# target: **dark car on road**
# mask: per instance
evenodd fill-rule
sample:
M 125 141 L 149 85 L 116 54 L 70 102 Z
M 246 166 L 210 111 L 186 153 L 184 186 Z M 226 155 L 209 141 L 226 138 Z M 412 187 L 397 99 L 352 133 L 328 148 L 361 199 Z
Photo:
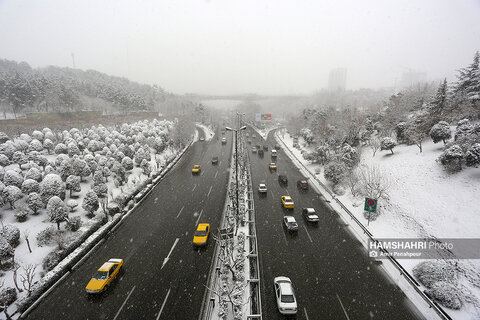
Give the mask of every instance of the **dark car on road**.
M 298 225 L 294 217 L 292 216 L 284 216 L 283 223 L 284 221 L 284 225 L 288 232 L 297 232 L 298 230 Z
M 308 181 L 304 180 L 298 180 L 297 183 L 297 188 L 301 190 L 307 191 L 309 189 L 309 185 Z
M 279 175 L 278 178 L 279 183 L 282 185 L 287 185 L 288 183 L 288 179 L 286 175 Z
M 268 151 L 268 145 L 263 145 L 263 150 Z
M 214 156 L 212 159 L 212 164 L 218 164 L 218 156 Z
M 259 151 L 258 149 L 258 155 L 261 157 L 265 156 L 264 155 L 264 150 L 260 149 Z
M 311 223 L 318 224 L 319 220 L 319 218 L 317 214 L 316 213 L 314 208 L 302 208 L 302 214 L 306 221 Z

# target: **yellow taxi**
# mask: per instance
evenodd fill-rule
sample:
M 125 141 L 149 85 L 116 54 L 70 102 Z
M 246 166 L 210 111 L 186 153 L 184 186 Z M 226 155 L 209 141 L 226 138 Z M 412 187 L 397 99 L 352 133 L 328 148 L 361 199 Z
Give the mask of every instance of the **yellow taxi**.
M 203 223 L 199 224 L 194 234 L 193 241 L 193 245 L 196 246 L 206 246 L 210 231 L 210 225 L 207 223 Z
M 86 287 L 86 293 L 100 293 L 105 290 L 108 286 L 118 274 L 120 270 L 124 263 L 123 259 L 117 259 L 113 258 L 106 262 L 98 269 L 97 273 L 93 276 L 89 282 Z
M 289 196 L 282 196 L 281 199 L 282 204 L 284 208 L 288 209 L 292 209 L 294 208 L 294 204 L 293 199 Z
M 272 162 L 270 163 L 269 164 L 269 169 L 272 170 L 276 170 L 277 168 L 277 167 L 276 163 Z
M 246 141 L 250 144 L 253 142 L 251 141 L 253 140 L 249 139 Z
M 199 165 L 194 165 L 192 169 L 192 174 L 196 174 L 200 173 L 201 169 L 201 166 Z
M 221 133 L 222 135 L 225 134 L 225 130 L 221 130 Z

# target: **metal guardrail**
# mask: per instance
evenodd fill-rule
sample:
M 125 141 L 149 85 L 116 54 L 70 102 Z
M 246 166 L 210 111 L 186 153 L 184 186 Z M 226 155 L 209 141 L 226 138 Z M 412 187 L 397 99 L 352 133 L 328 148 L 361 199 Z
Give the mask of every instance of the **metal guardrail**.
M 257 236 L 255 218 L 255 213 L 253 197 L 253 189 L 251 176 L 250 165 L 246 166 L 247 170 L 247 205 L 249 228 L 248 227 L 249 232 L 248 236 L 251 250 L 248 255 L 250 269 L 249 280 L 248 280 L 250 288 L 250 313 L 247 317 L 247 319 L 256 320 L 262 320 L 262 308 L 260 288 L 260 272 L 258 250 Z M 248 151 L 243 134 L 241 141 L 242 148 L 245 152 L 248 158 L 248 162 L 250 162 L 250 154 Z
M 388 250 L 381 248 L 381 251 L 385 253 L 388 258 L 392 263 L 400 272 L 400 273 L 415 290 L 441 318 L 450 320 L 452 319 L 441 306 L 438 305 L 426 292 L 421 290 L 419 283 L 414 278 L 394 257 L 390 256 Z M 278 136 L 278 132 L 275 131 L 275 139 L 285 146 L 284 151 L 289 153 L 290 157 L 296 160 L 300 166 L 312 176 L 315 180 L 340 206 L 371 240 L 378 243 L 371 233 L 353 214 L 335 195 L 332 191 L 319 180 L 314 173 L 313 173 L 296 157 L 294 153 L 290 151 L 285 142 Z

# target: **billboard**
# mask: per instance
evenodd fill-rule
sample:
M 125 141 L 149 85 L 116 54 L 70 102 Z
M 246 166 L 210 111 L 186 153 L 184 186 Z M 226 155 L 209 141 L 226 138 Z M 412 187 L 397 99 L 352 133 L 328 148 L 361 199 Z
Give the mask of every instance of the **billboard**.
M 268 120 L 272 120 L 272 114 L 268 113 L 269 114 L 262 114 L 258 113 L 256 114 L 255 115 L 255 121 Z

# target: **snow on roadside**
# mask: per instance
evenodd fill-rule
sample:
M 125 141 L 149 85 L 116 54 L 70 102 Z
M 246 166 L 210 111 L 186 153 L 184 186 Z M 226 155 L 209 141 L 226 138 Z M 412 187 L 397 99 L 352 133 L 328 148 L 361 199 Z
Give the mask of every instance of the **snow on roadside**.
M 215 134 L 213 130 L 210 127 L 197 122 L 196 125 L 197 126 L 201 128 L 205 133 L 205 140 L 208 141 L 212 139 Z
M 480 238 L 480 201 L 478 197 L 480 193 L 480 172 L 474 168 L 468 168 L 454 175 L 446 173 L 436 161 L 442 150 L 442 146 L 429 141 L 423 145 L 423 152 L 419 154 L 419 149 L 415 146 L 400 145 L 395 147 L 393 156 L 389 151 L 378 151 L 374 158 L 370 149 L 364 148 L 361 154 L 361 164 L 379 166 L 391 179 L 391 187 L 388 193 L 388 199 L 378 202 L 382 209 L 382 214 L 367 227 L 367 220 L 363 214 L 363 204 L 364 198 L 354 197 L 348 191 L 342 196 L 336 196 L 367 228 L 375 238 L 419 238 L 427 236 L 433 236 L 437 238 Z M 322 166 L 310 162 L 304 159 L 302 153 L 313 151 L 307 148 L 300 137 L 299 142 L 300 148 L 293 148 L 293 138 L 282 130 L 276 132 L 276 138 L 283 141 L 294 155 L 325 185 L 332 189 L 332 184 L 324 179 Z M 467 302 L 461 310 L 445 309 L 453 319 L 478 319 L 480 315 L 480 309 Z M 464 294 L 475 297 L 480 301 L 480 289 L 463 278 L 461 286 Z M 480 260 L 459 260 L 458 265 L 475 275 L 480 269 Z M 398 260 L 407 271 L 412 274 L 412 269 L 423 260 L 402 259 Z

